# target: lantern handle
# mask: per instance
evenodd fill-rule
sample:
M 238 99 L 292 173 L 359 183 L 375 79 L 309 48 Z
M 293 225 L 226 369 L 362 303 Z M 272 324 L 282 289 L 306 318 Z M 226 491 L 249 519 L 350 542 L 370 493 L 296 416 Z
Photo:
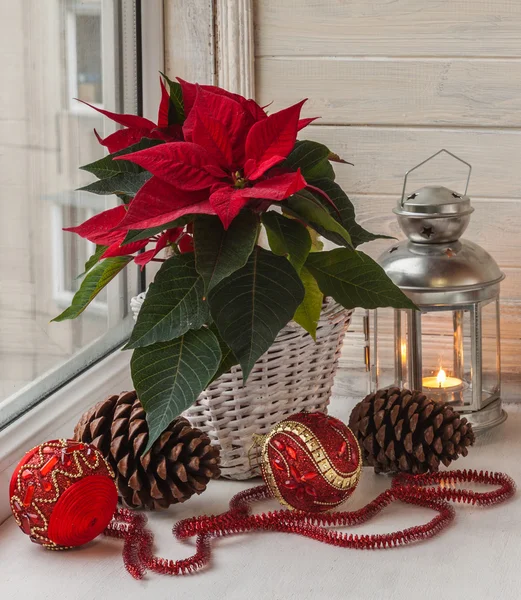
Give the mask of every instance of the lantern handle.
M 472 166 L 467 162 L 446 149 L 442 149 L 437 152 L 426 159 L 417 165 L 407 171 L 405 174 L 400 204 L 403 208 L 407 181 L 407 179 L 410 173 L 422 166 L 429 161 L 437 156 L 442 153 L 446 153 L 467 166 L 468 168 L 468 174 L 464 194 L 465 196 L 467 193 L 468 187 L 472 170 Z

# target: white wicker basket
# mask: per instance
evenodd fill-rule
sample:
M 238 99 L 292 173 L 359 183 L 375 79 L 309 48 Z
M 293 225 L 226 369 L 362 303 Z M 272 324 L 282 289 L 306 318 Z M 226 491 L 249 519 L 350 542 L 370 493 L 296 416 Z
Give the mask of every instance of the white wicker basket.
M 247 479 L 259 474 L 258 466 L 250 463 L 248 455 L 252 444 L 253 434 L 267 434 L 278 421 L 293 413 L 304 410 L 326 410 L 329 400 L 343 339 L 351 318 L 352 311 L 346 311 L 333 301 L 329 299 L 325 304 L 318 326 L 316 343 L 300 326 L 292 322 L 282 329 L 272 346 L 256 363 L 245 386 L 242 382 L 242 370 L 236 366 L 213 382 L 199 397 L 196 403 L 182 414 L 193 424 L 208 434 L 213 444 L 219 446 L 221 453 L 221 475 L 233 479 Z M 132 300 L 131 304 L 134 315 L 138 313 L 144 298 L 142 294 Z

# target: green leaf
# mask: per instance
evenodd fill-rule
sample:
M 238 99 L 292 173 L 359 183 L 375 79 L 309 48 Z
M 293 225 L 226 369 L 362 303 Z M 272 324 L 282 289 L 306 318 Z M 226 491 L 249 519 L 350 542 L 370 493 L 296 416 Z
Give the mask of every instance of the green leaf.
M 300 168 L 303 176 L 309 182 L 322 178 L 335 179 L 335 173 L 333 168 L 329 161 L 330 151 L 325 145 L 310 140 L 296 141 L 294 148 L 282 165 L 294 169 Z
M 339 248 L 331 251 L 310 254 L 307 261 L 306 266 L 315 278 L 322 292 L 326 295 L 332 297 L 345 308 L 350 309 L 358 307 L 372 309 L 379 307 L 390 307 L 410 309 L 417 309 L 414 304 L 391 280 L 377 263 L 363 252 Z
M 220 334 L 214 322 L 212 323 L 209 328 L 218 340 L 221 351 L 221 360 L 218 368 L 208 385 L 217 379 L 223 374 L 228 372 L 234 366 L 238 364 L 238 361 L 233 353 Z
M 91 256 L 86 262 L 84 268 L 84 272 L 76 277 L 77 280 L 85 276 L 86 273 L 94 266 L 98 263 L 105 250 L 109 247 L 105 245 L 96 245 L 95 252 Z
M 306 267 L 303 267 L 300 273 L 300 275 L 305 291 L 304 299 L 297 309 L 293 318 L 293 320 L 306 330 L 316 342 L 316 331 L 318 322 L 320 318 L 324 296 L 319 287 L 314 277 Z
M 124 194 L 125 196 L 134 197 L 139 190 L 152 176 L 149 172 L 144 171 L 139 173 L 119 173 L 113 176 L 98 180 L 78 189 L 78 191 L 85 191 L 101 195 L 118 194 Z
M 144 229 L 129 230 L 126 235 L 122 245 L 141 240 L 157 235 L 167 230 L 177 227 L 181 227 L 195 219 L 195 215 L 183 215 L 183 216 L 173 221 L 155 227 Z
M 207 386 L 218 367 L 221 359 L 221 353 L 218 341 L 214 334 L 207 328 L 189 331 L 179 338 L 174 340 L 136 349 L 131 360 L 131 371 L 133 382 L 141 402 L 146 412 L 149 429 L 149 438 L 144 454 L 148 451 L 154 442 L 175 418 L 195 402 L 199 395 Z
M 119 192 L 114 192 L 117 197 L 124 205 L 128 205 L 133 200 L 134 196 Z
M 324 237 L 338 245 L 351 247 L 351 239 L 349 234 L 343 226 L 335 220 L 317 197 L 307 190 L 302 190 L 291 196 L 283 202 L 283 207 L 293 216 L 303 221 L 314 229 Z
M 73 319 L 80 315 L 88 305 L 107 284 L 134 258 L 130 256 L 121 256 L 108 258 L 99 263 L 88 272 L 79 289 L 74 296 L 70 307 L 52 320 L 57 322 L 69 319 Z
M 147 346 L 160 342 L 165 342 L 179 337 L 189 330 L 198 329 L 204 325 L 209 317 L 208 304 L 204 298 L 204 286 L 203 281 L 196 271 L 193 252 L 181 255 L 174 255 L 164 262 L 155 277 L 148 290 L 129 341 L 124 349 L 129 349 Z
M 194 224 L 194 239 L 196 267 L 198 272 L 202 277 L 205 283 L 205 288 L 208 292 L 221 281 L 237 270 L 244 266 L 253 250 L 257 238 L 259 226 L 257 217 L 250 211 L 242 211 L 232 222 L 226 231 L 218 217 L 205 215 L 198 216 Z
M 169 124 L 183 124 L 185 120 L 184 101 L 183 103 L 182 89 L 179 83 L 170 80 L 164 73 L 160 72 L 169 87 L 171 106 L 169 112 Z
M 314 185 L 324 191 L 331 199 L 335 204 L 340 214 L 340 222 L 350 234 L 353 245 L 356 247 L 361 244 L 378 239 L 395 239 L 390 236 L 374 234 L 366 230 L 357 223 L 355 219 L 355 210 L 352 203 L 346 194 L 337 183 L 328 179 L 321 179 L 314 182 Z M 332 217 L 338 220 L 338 214 L 330 204 L 323 202 Z
M 268 239 L 272 252 L 280 256 L 286 256 L 297 272 L 299 274 L 311 249 L 312 241 L 309 233 L 305 226 L 293 219 L 288 218 L 274 211 L 270 211 L 263 214 L 262 221 L 266 229 Z
M 114 176 L 123 173 L 129 174 L 132 173 L 140 173 L 145 170 L 136 164 L 125 160 L 113 160 L 113 157 L 120 156 L 155 146 L 164 142 L 157 140 L 146 138 L 142 138 L 139 142 L 124 149 L 104 157 L 94 162 L 81 167 L 80 169 L 87 171 L 102 179 Z
M 238 360 L 242 368 L 244 381 L 246 381 L 257 359 L 268 350 L 278 333 L 291 319 L 304 297 L 304 288 L 295 270 L 287 260 L 257 246 L 244 266 L 222 281 L 210 291 L 209 300 L 211 313 L 219 332 Z
M 324 243 L 321 241 L 320 236 L 316 231 L 316 230 L 310 227 L 307 227 L 308 231 L 310 235 L 312 242 L 311 248 L 310 252 L 318 252 L 322 251 L 324 247 Z
M 336 162 L 353 166 L 353 163 L 347 161 L 340 157 L 337 153 L 330 151 L 329 158 L 328 156 L 329 161 L 334 162 Z

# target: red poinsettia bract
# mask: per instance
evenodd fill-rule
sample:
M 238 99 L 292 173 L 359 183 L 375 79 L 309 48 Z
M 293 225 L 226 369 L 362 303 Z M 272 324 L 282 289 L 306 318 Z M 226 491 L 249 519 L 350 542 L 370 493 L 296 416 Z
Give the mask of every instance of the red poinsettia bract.
M 131 255 L 143 249 L 151 242 L 155 242 L 155 247 L 135 257 L 135 262 L 143 267 L 154 258 L 162 250 L 169 244 L 178 241 L 181 252 L 192 250 L 188 241 L 179 239 L 183 234 L 182 228 L 174 228 L 164 232 L 158 236 L 122 245 L 127 232 L 116 229 L 126 214 L 126 207 L 121 205 L 105 211 L 89 219 L 79 226 L 67 228 L 64 230 L 73 232 L 98 245 L 108 246 L 99 259 L 111 257 Z
M 277 168 L 294 147 L 297 132 L 315 119 L 299 119 L 302 102 L 270 116 L 256 102 L 214 86 L 192 84 L 179 79 L 186 119 L 183 125 L 169 125 L 170 97 L 161 80 L 162 93 L 157 125 L 144 117 L 114 113 L 91 106 L 124 127 L 103 139 L 95 132 L 98 139 L 112 153 L 125 149 L 145 137 L 168 142 L 151 149 L 122 156 L 121 160 L 132 160 L 152 173 L 153 177 L 143 185 L 128 207 L 120 206 L 107 210 L 78 226 L 65 229 L 107 248 L 101 258 L 135 254 L 153 242 L 154 247 L 137 255 L 133 260 L 143 267 L 169 244 L 175 243 L 181 252 L 193 252 L 193 236 L 178 226 L 141 241 L 123 244 L 128 229 L 142 229 L 166 225 L 184 215 L 207 214 L 219 215 L 226 228 L 247 203 L 258 210 L 265 210 L 273 201 L 281 201 L 307 185 L 301 173 Z
M 281 164 L 293 148 L 301 122 L 299 118 L 303 101 L 269 116 L 264 116 L 260 106 L 254 113 L 250 108 L 232 97 L 198 87 L 195 100 L 183 126 L 184 141 L 167 143 L 116 158 L 134 162 L 154 175 L 136 195 L 119 227 L 124 230 L 159 226 L 186 214 L 217 214 L 226 229 L 245 205 L 263 209 L 273 202 L 283 200 L 308 185 L 300 172 L 272 168 Z
M 117 152 L 137 143 L 144 137 L 166 141 L 183 140 L 181 125 L 169 125 L 169 120 L 170 98 L 168 93 L 162 80 L 160 80 L 161 90 L 161 100 L 158 113 L 158 121 L 157 125 L 150 120 L 140 116 L 129 114 L 118 114 L 97 107 L 83 101 L 82 102 L 125 128 L 116 131 L 105 138 L 101 138 L 96 129 L 94 132 L 100 144 L 106 147 L 110 153 Z

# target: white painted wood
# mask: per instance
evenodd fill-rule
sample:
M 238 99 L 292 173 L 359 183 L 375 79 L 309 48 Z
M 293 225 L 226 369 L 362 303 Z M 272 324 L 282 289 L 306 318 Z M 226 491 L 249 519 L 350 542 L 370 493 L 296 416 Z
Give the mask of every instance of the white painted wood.
M 259 0 L 255 2 L 256 14 L 256 56 L 286 55 L 303 56 L 456 56 L 520 57 L 521 3 L 516 0 L 282 0 Z
M 166 74 L 172 77 L 178 76 L 190 81 L 206 84 L 216 84 L 215 57 L 214 24 L 214 5 L 213 0 L 164 0 L 165 30 L 165 62 Z
M 120 21 L 119 26 L 121 29 L 120 51 L 122 59 L 121 72 L 122 96 L 120 105 L 125 112 L 136 114 L 138 106 L 138 90 L 137 71 L 138 67 L 137 58 L 137 27 L 136 29 L 137 5 L 133 0 L 122 0 L 119 15 Z
M 521 139 L 518 80 L 521 73 L 521 45 L 518 34 L 521 24 L 521 3 L 510 0 L 451 0 L 259 0 L 255 5 L 256 97 L 263 105 L 273 101 L 272 111 L 308 97 L 303 114 L 323 117 L 300 134 L 302 138 L 316 139 L 353 163 L 355 167 L 337 166 L 337 180 L 354 200 L 359 221 L 370 230 L 402 237 L 391 210 L 400 194 L 405 171 L 444 146 L 474 165 L 469 191 L 476 209 L 465 236 L 483 245 L 496 259 L 507 276 L 502 286 L 503 312 L 503 371 L 509 382 L 504 398 L 519 400 L 515 382 L 521 383 L 518 360 L 521 349 L 521 244 L 518 233 L 521 204 Z M 428 164 L 410 178 L 410 191 L 426 184 L 440 184 L 461 191 L 465 175 L 456 162 L 443 158 Z M 363 369 L 363 344 L 355 319 L 345 345 L 344 359 L 351 370 L 344 391 L 355 382 L 353 368 L 360 379 Z M 375 258 L 390 243 L 381 240 L 363 248 Z
M 253 0 L 216 0 L 216 51 L 218 83 L 221 87 L 249 98 L 254 97 L 254 49 L 253 26 Z
M 164 0 L 165 28 L 165 62 L 167 72 L 171 77 L 178 76 L 201 83 L 217 84 L 229 90 L 243 95 L 249 98 L 254 96 L 254 63 L 253 0 L 195 0 L 187 3 L 182 0 Z
M 149 0 L 141 5 L 141 26 L 142 48 L 142 75 L 143 83 L 142 87 L 143 115 L 157 123 L 157 114 L 161 96 L 159 81 L 159 71 L 164 72 L 164 25 L 163 0 Z
M 141 582 L 134 581 L 124 569 L 121 554 L 121 542 L 101 537 L 83 548 L 62 553 L 48 552 L 32 543 L 18 529 L 12 517 L 0 527 L 1 597 L 79 600 L 90 600 L 102 591 L 102 597 L 116 600 L 190 598 L 220 600 L 323 600 L 375 600 L 429 600 L 469 598 L 476 600 L 518 600 L 521 586 L 521 572 L 518 567 L 521 560 L 521 503 L 517 497 L 503 505 L 486 509 L 456 504 L 456 522 L 436 538 L 410 547 L 369 552 L 337 548 L 299 537 L 271 532 L 240 535 L 212 542 L 214 553 L 211 566 L 196 576 L 172 577 L 150 574 Z M 212 482 L 204 494 L 161 513 L 148 513 L 149 524 L 155 535 L 155 550 L 161 556 L 176 559 L 194 553 L 193 541 L 180 543 L 172 538 L 171 529 L 176 520 L 196 515 L 221 513 L 232 495 L 257 483 L 222 481 Z M 505 471 L 521 482 L 521 464 L 517 457 L 521 452 L 521 408 L 508 406 L 509 418 L 504 425 L 480 438 L 468 457 L 457 462 L 456 467 Z M 398 504 L 391 506 L 370 523 L 354 528 L 357 533 L 381 533 L 405 528 L 432 518 L 432 511 Z M 364 505 L 390 485 L 390 479 L 364 469 L 359 486 L 344 508 L 354 510 Z M 331 413 L 346 421 L 354 402 L 335 400 Z M 258 510 L 275 510 L 279 505 L 273 501 L 259 505 Z
M 485 129 L 413 127 L 349 127 L 316 125 L 308 127 L 300 132 L 300 137 L 312 139 L 325 144 L 345 159 L 354 163 L 354 167 L 337 166 L 338 180 L 348 193 L 369 194 L 393 194 L 396 198 L 402 189 L 404 172 L 441 148 L 447 148 L 473 165 L 473 170 L 468 192 L 471 197 L 512 198 L 521 198 L 521 131 L 510 129 L 501 130 Z M 442 155 L 412 174 L 408 180 L 408 190 L 428 184 L 440 184 L 456 190 L 463 190 L 466 174 L 460 163 Z M 305 116 L 317 116 L 306 110 Z
M 263 106 L 274 101 L 270 110 L 277 110 L 308 97 L 307 111 L 321 116 L 320 124 L 357 124 L 468 126 L 482 127 L 505 126 L 521 127 L 521 95 L 518 90 L 521 79 L 521 61 L 506 60 L 430 59 L 346 57 L 320 57 L 311 58 L 291 57 L 261 57 L 256 60 L 257 99 Z

